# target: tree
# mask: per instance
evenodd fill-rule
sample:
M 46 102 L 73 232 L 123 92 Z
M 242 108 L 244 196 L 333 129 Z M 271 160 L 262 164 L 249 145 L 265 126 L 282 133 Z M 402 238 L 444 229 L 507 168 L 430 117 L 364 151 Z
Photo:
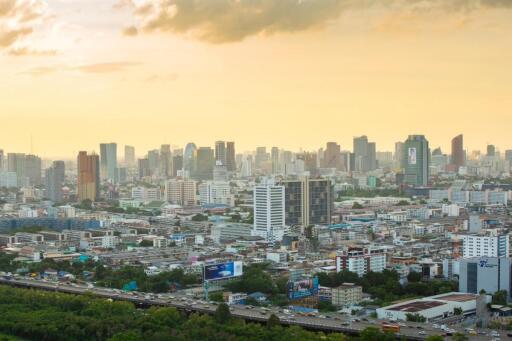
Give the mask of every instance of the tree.
M 407 321 L 416 322 L 426 322 L 426 318 L 423 316 L 417 313 L 411 314 L 413 313 L 407 313 L 406 316 Z
M 452 341 L 467 341 L 470 339 L 467 336 L 459 332 L 456 332 L 452 337 Z
M 229 306 L 225 303 L 221 303 L 217 308 L 214 314 L 214 318 L 217 323 L 223 324 L 227 322 L 231 319 L 231 313 L 229 309 Z
M 437 335 L 430 335 L 432 336 L 428 336 L 425 340 L 426 341 L 442 341 L 445 339 L 441 336 Z
M 381 330 L 376 327 L 366 327 L 360 334 L 359 340 L 362 341 L 373 341 L 377 340 L 382 341 L 392 341 L 396 340 L 396 336 L 392 333 L 383 333 Z
M 280 326 L 280 320 L 275 314 L 271 314 L 267 321 L 267 327 L 271 329 L 272 328 L 279 326 Z
M 455 307 L 454 310 L 454 315 L 462 315 L 463 311 L 462 308 L 458 307 Z
M 147 239 L 143 240 L 139 243 L 140 248 L 141 247 L 153 247 L 153 242 L 150 240 L 145 240 Z
M 508 295 L 506 290 L 502 290 L 495 292 L 492 296 L 492 304 L 502 305 L 506 305 L 507 303 L 507 297 Z
M 352 208 L 353 209 L 362 209 L 364 208 L 363 205 L 359 204 L 361 203 L 355 202 L 354 201 Z
M 207 221 L 208 220 L 208 216 L 201 214 L 198 214 L 194 215 L 191 219 L 192 221 L 197 222 Z
M 220 302 L 224 302 L 223 292 L 215 292 L 210 294 L 209 293 L 209 298 L 211 301 Z
M 420 273 L 415 271 L 411 271 L 407 276 L 408 282 L 420 282 L 422 277 Z
M 397 206 L 406 206 L 410 204 L 409 201 L 405 200 L 400 200 L 397 204 Z

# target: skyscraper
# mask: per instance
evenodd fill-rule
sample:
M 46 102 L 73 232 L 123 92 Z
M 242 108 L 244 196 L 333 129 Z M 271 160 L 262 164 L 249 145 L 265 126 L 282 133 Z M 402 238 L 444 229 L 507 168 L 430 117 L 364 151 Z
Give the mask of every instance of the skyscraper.
M 20 183 L 21 179 L 26 176 L 25 173 L 25 154 L 21 153 L 8 153 L 7 158 L 7 168 L 8 172 L 15 172 L 18 179 L 18 183 Z
M 98 155 L 95 154 L 89 155 L 84 151 L 80 151 L 77 158 L 77 196 L 79 201 L 88 199 L 92 201 L 98 200 L 100 193 L 100 163 Z
M 216 141 L 215 144 L 215 160 L 217 161 L 219 161 L 223 164 L 221 165 L 226 165 L 227 156 L 226 153 L 226 145 L 225 141 Z
M 416 186 L 427 186 L 429 178 L 430 155 L 429 144 L 424 135 L 410 135 L 404 143 L 403 160 L 404 158 L 404 182 L 409 185 Z
M 159 172 L 160 176 L 164 177 L 168 177 L 172 175 L 172 156 L 171 149 L 169 144 L 163 144 L 165 145 L 161 145 L 160 154 Z
M 283 180 L 280 184 L 284 186 L 285 190 L 285 223 L 289 226 L 296 225 L 307 226 L 311 224 L 321 224 L 326 225 L 331 223 L 331 219 L 333 202 L 333 189 L 330 179 L 313 179 L 305 177 L 298 180 Z
M 102 180 L 114 181 L 116 176 L 117 160 L 117 143 L 101 143 L 100 146 L 101 175 Z
M 236 156 L 235 146 L 235 142 L 227 142 L 226 162 L 226 165 L 229 172 L 235 172 L 237 168 L 236 165 L 236 161 L 235 154 Z
M 132 146 L 130 146 L 126 145 L 124 151 L 124 161 L 126 165 L 126 166 L 131 167 L 135 166 L 135 148 Z
M 42 184 L 42 171 L 41 160 L 38 156 L 32 155 L 26 155 L 25 160 L 25 175 L 28 179 L 31 186 L 36 186 Z
M 272 170 L 272 174 L 276 174 L 280 173 L 281 169 L 279 159 L 279 148 L 277 147 L 272 147 L 271 150 L 271 154 Z
M 338 170 L 341 170 L 342 166 L 340 145 L 335 142 L 327 142 L 326 148 L 324 152 L 324 154 L 322 166 L 324 168 L 334 168 Z
M 183 156 L 181 155 L 174 155 L 172 159 L 172 177 L 176 177 L 179 171 L 183 169 Z
M 46 197 L 54 202 L 58 202 L 62 201 L 62 187 L 64 183 L 65 179 L 65 165 L 64 161 L 54 161 L 51 167 L 47 168 L 45 172 L 45 179 Z
M 376 146 L 374 142 L 368 142 L 367 136 L 362 136 L 360 137 L 355 137 L 353 140 L 353 150 L 355 157 L 355 170 L 358 171 L 365 172 L 377 169 L 376 158 Z
M 183 158 L 183 169 L 189 173 L 189 175 L 193 175 L 195 173 L 196 153 L 197 148 L 195 144 L 193 143 L 188 143 L 185 148 Z
M 158 149 L 156 149 L 148 151 L 147 156 L 148 164 L 150 175 L 158 175 L 159 173 L 160 158 L 160 154 Z
M 404 143 L 402 142 L 397 142 L 395 143 L 395 147 L 394 158 L 395 168 L 400 169 L 402 169 L 404 166 L 403 158 L 404 152 Z
M 451 163 L 456 171 L 465 164 L 465 158 L 463 144 L 463 135 L 461 134 L 452 139 L 451 144 Z
M 210 180 L 213 178 L 214 156 L 214 151 L 209 147 L 200 147 L 196 152 L 195 178 L 202 180 Z
M 5 162 L 5 157 L 4 152 L 1 148 L 0 151 L 0 171 L 2 171 L 6 168 L 4 168 Z
M 491 145 L 487 145 L 487 154 L 485 154 L 489 157 L 494 157 L 496 154 L 496 149 L 494 145 L 490 144 Z
M 266 147 L 257 147 L 256 151 L 255 160 L 255 165 L 256 169 L 261 169 L 262 165 L 269 160 L 269 155 L 266 151 Z
M 281 241 L 283 237 L 285 224 L 285 191 L 284 186 L 276 185 L 272 182 L 267 180 L 254 188 L 254 216 L 253 235 L 261 237 L 270 242 Z
M 146 158 L 142 159 L 138 159 L 138 173 L 139 179 L 141 179 L 145 177 L 151 176 L 151 173 L 149 165 L 149 160 Z

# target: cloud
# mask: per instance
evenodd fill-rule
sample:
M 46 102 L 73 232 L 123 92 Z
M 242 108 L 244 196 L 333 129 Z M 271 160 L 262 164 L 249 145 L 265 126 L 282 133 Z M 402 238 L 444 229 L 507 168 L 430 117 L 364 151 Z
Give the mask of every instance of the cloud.
M 4 48 L 8 48 L 21 41 L 25 38 L 33 33 L 36 26 L 40 24 L 47 15 L 47 3 L 43 0 L 0 0 L 0 49 Z
M 57 51 L 55 50 L 38 50 L 32 49 L 28 47 L 21 47 L 17 48 L 13 48 L 7 51 L 8 54 L 12 56 L 53 56 L 57 55 Z
M 215 43 L 223 43 L 240 41 L 255 35 L 268 35 L 284 32 L 288 33 L 301 31 L 324 26 L 333 21 L 338 20 L 342 13 L 349 10 L 359 11 L 374 7 L 385 8 L 392 11 L 410 11 L 414 13 L 444 11 L 448 12 L 455 11 L 464 12 L 476 10 L 483 8 L 512 8 L 512 0 L 352 0 L 148 0 L 144 1 L 120 0 L 116 8 L 130 8 L 135 24 L 124 30 L 124 35 L 133 36 L 140 32 L 164 32 L 187 35 L 206 42 Z
M 138 33 L 138 29 L 134 26 L 130 26 L 123 29 L 123 32 L 122 32 L 124 36 L 136 36 Z
M 178 74 L 174 73 L 170 73 L 172 74 L 162 75 L 152 74 L 145 79 L 145 81 L 149 83 L 164 82 L 172 82 L 177 80 L 178 78 Z
M 72 66 L 68 65 L 56 65 L 44 67 L 40 67 L 32 68 L 20 73 L 21 74 L 36 76 L 40 76 L 60 72 L 77 72 L 88 74 L 103 74 L 124 71 L 128 68 L 136 66 L 142 64 L 137 62 L 122 61 L 120 62 L 111 62 L 103 63 L 85 64 Z

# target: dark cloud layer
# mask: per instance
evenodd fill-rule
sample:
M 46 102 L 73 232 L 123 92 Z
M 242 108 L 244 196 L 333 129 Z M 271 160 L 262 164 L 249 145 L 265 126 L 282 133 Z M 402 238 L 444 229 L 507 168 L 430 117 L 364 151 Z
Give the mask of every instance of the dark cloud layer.
M 512 8 L 512 0 L 155 0 L 136 5 L 132 0 L 121 0 L 117 8 L 131 8 L 136 25 L 124 30 L 125 35 L 134 36 L 141 32 L 168 32 L 180 34 L 190 34 L 201 40 L 213 43 L 219 43 L 239 41 L 251 36 L 259 34 L 272 34 L 280 32 L 295 32 L 323 26 L 339 18 L 342 13 L 347 10 L 359 10 L 375 6 L 418 11 L 431 11 L 435 10 L 452 11 L 470 11 L 484 7 L 505 8 Z

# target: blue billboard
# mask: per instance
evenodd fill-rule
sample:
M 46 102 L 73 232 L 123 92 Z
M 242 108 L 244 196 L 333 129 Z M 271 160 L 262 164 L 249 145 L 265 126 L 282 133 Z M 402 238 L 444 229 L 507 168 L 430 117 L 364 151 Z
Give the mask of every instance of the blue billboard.
M 241 276 L 243 272 L 243 263 L 240 261 L 231 262 L 223 263 L 208 265 L 204 265 L 204 280 L 214 280 L 234 277 Z
M 288 282 L 287 295 L 289 300 L 294 300 L 316 295 L 318 294 L 318 277 L 313 278 Z

